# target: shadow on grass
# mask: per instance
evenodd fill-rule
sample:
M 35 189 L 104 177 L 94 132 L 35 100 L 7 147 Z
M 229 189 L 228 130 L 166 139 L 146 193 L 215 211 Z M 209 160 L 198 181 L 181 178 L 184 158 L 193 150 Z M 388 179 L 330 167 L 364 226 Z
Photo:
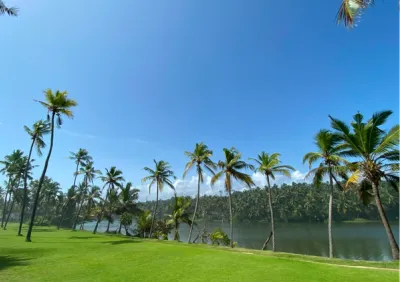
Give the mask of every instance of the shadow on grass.
M 29 258 L 21 258 L 15 257 L 8 255 L 0 255 L 0 271 L 10 267 L 21 266 L 23 266 L 28 264 L 27 261 L 31 259 Z
M 55 232 L 58 230 L 51 228 L 36 228 L 34 227 L 32 231 L 33 233 L 36 232 Z
M 99 236 L 72 236 L 67 239 L 88 239 L 97 238 L 98 240 Z
M 130 239 L 126 240 L 112 241 L 110 241 L 100 242 L 104 244 L 118 245 L 125 244 L 136 243 L 140 243 L 140 241 L 132 240 L 133 239 L 128 240 Z

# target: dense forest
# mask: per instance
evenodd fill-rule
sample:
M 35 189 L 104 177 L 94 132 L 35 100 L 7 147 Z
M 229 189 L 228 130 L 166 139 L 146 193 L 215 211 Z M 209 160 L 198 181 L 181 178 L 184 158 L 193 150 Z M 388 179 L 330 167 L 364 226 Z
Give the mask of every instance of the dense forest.
M 281 222 L 324 222 L 328 217 L 329 184 L 325 183 L 318 189 L 311 184 L 303 183 L 292 183 L 291 185 L 283 184 L 280 188 L 276 185 L 272 186 L 273 204 L 275 212 L 275 220 Z M 235 221 L 264 221 L 269 218 L 267 195 L 264 189 L 259 188 L 255 188 L 241 192 L 239 191 L 232 193 L 234 217 Z M 333 217 L 334 221 L 345 221 L 360 218 L 371 220 L 380 220 L 379 215 L 373 202 L 365 206 L 360 200 L 358 192 L 353 190 L 341 191 L 338 188 L 334 190 L 334 198 Z M 210 196 L 201 196 L 198 214 L 198 218 L 209 220 L 229 220 L 228 197 L 220 190 L 220 195 Z M 384 181 L 381 185 L 381 197 L 389 220 L 397 220 L 399 215 L 399 204 L 398 193 L 394 190 Z M 166 200 L 159 200 L 159 207 L 158 218 L 162 218 L 166 214 L 170 214 L 173 204 L 173 198 Z M 139 208 L 145 210 L 151 210 L 154 206 L 154 201 L 137 203 Z M 188 210 L 189 214 L 193 212 L 194 206 L 194 200 Z

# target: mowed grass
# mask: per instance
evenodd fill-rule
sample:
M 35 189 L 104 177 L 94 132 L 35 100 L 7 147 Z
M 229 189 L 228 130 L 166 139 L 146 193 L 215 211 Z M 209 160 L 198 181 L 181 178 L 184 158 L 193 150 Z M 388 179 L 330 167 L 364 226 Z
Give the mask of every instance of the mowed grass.
M 7 281 L 281 281 L 399 281 L 398 263 L 394 262 L 385 263 L 359 262 L 340 260 L 331 261 L 323 258 L 247 250 L 241 249 L 234 250 L 209 246 L 151 240 L 133 239 L 125 237 L 106 235 L 94 235 L 90 232 L 62 230 L 57 230 L 52 227 L 38 227 L 34 229 L 32 243 L 26 243 L 23 237 L 16 237 L 17 230 L 15 225 L 11 225 L 6 231 L 0 229 L 0 281 Z M 337 264 L 366 265 L 383 269 L 362 269 L 342 266 Z

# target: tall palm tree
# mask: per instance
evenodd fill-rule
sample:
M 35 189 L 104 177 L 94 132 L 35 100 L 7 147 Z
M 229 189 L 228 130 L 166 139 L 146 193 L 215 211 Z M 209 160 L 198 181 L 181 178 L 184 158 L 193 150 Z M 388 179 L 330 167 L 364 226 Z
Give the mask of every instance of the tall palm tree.
M 359 113 L 355 114 L 350 127 L 344 122 L 329 116 L 331 120 L 331 125 L 336 131 L 342 142 L 342 155 L 359 159 L 357 161 L 349 165 L 353 173 L 349 178 L 346 184 L 346 187 L 350 184 L 360 183 L 361 189 L 367 192 L 371 190 L 381 219 L 386 231 L 391 248 L 393 259 L 399 259 L 399 247 L 394 236 L 380 198 L 379 185 L 383 179 L 390 183 L 395 190 L 398 191 L 399 179 L 399 124 L 395 125 L 388 131 L 383 130 L 381 127 L 392 113 L 392 111 L 384 111 L 375 113 L 367 122 L 363 122 L 363 115 Z
M 0 0 L 0 15 L 7 14 L 10 16 L 17 16 L 18 14 L 18 8 L 14 7 L 7 7 L 4 3 L 4 2 Z
M 88 193 L 88 189 L 89 183 L 93 183 L 93 181 L 96 176 L 101 174 L 100 170 L 96 170 L 93 166 L 93 162 L 89 162 L 82 168 L 80 168 L 79 174 L 83 174 L 84 176 L 83 184 L 84 186 L 83 193 L 81 193 L 81 197 L 79 207 L 72 227 L 72 231 L 75 231 L 76 229 L 77 222 L 79 218 L 80 212 L 82 208 L 83 204 Z
M 3 167 L 4 168 L 0 169 L 0 173 L 5 174 L 8 178 L 5 197 L 4 201 L 1 225 L 2 229 L 4 226 L 4 222 L 6 218 L 6 214 L 7 208 L 10 202 L 11 194 L 11 190 L 13 189 L 13 185 L 15 184 L 19 169 L 18 168 L 19 164 L 20 164 L 23 157 L 23 152 L 20 150 L 14 150 L 11 155 L 6 155 L 3 161 L 0 161 L 0 164 L 4 165 L 3 166 Z
M 315 152 L 310 152 L 305 155 L 303 159 L 303 163 L 309 162 L 308 163 L 310 170 L 314 163 L 321 161 L 318 167 L 310 171 L 306 176 L 307 177 L 313 176 L 313 183 L 315 187 L 320 187 L 323 181 L 324 176 L 328 176 L 330 185 L 328 215 L 328 226 L 329 248 L 329 257 L 333 258 L 332 220 L 334 180 L 337 184 L 341 184 L 337 180 L 338 176 L 346 177 L 343 165 L 347 162 L 344 159 L 340 157 L 340 153 L 341 147 L 339 146 L 340 139 L 338 135 L 333 133 L 328 130 L 323 129 L 318 132 L 314 138 L 316 147 L 319 149 Z
M 220 160 L 217 164 L 221 171 L 214 175 L 211 180 L 212 187 L 224 174 L 225 178 L 225 188 L 228 193 L 229 204 L 230 220 L 230 244 L 233 249 L 233 225 L 232 202 L 232 178 L 244 184 L 250 188 L 254 183 L 250 175 L 240 172 L 240 170 L 250 168 L 252 166 L 241 160 L 241 155 L 236 149 L 232 147 L 231 149 L 224 148 L 223 150 L 225 158 L 224 162 Z
M 274 216 L 272 202 L 271 187 L 270 182 L 270 178 L 274 180 L 276 174 L 282 174 L 290 178 L 290 171 L 294 171 L 295 169 L 288 165 L 282 165 L 280 159 L 279 160 L 280 154 L 278 153 L 269 154 L 267 153 L 263 152 L 258 155 L 256 159 L 251 158 L 257 163 L 257 168 L 254 170 L 257 171 L 264 175 L 265 175 L 267 181 L 268 191 L 266 190 L 268 197 L 271 221 L 272 243 L 272 250 L 274 251 L 276 250 L 275 245 L 275 235 Z
M 146 182 L 150 181 L 149 188 L 149 194 L 151 188 L 154 183 L 156 184 L 156 201 L 152 216 L 152 221 L 150 230 L 149 234 L 149 238 L 152 238 L 152 234 L 154 227 L 154 223 L 157 212 L 159 192 L 162 192 L 163 188 L 165 184 L 175 191 L 173 184 L 170 179 L 171 178 L 175 179 L 176 178 L 173 172 L 169 163 L 162 160 L 158 162 L 155 160 L 153 160 L 155 164 L 155 170 L 151 169 L 148 167 L 144 167 L 144 170 L 150 174 L 142 179 L 142 183 L 146 183 Z
M 101 180 L 105 183 L 103 188 L 107 186 L 106 196 L 102 206 L 101 212 L 96 223 L 93 233 L 94 235 L 97 231 L 98 225 L 101 221 L 104 214 L 107 203 L 108 198 L 110 194 L 116 191 L 116 189 L 120 188 L 122 186 L 122 182 L 125 181 L 123 176 L 122 175 L 122 171 L 118 169 L 114 166 L 110 168 L 110 170 L 106 169 L 106 175 L 101 177 Z
M 214 171 L 216 168 L 216 166 L 209 157 L 212 157 L 213 153 L 203 142 L 200 143 L 196 143 L 195 148 L 193 152 L 185 152 L 185 155 L 189 157 L 190 161 L 186 164 L 184 173 L 183 174 L 183 179 L 189 171 L 195 164 L 198 178 L 197 196 L 193 215 L 192 220 L 194 224 L 199 202 L 200 194 L 200 184 L 204 182 L 203 168 L 207 169 L 212 175 L 216 175 Z M 189 233 L 188 242 L 189 244 L 191 241 L 191 237 L 193 228 L 193 224 L 191 224 Z
M 50 146 L 49 150 L 44 166 L 42 174 L 40 178 L 38 188 L 36 192 L 35 198 L 32 209 L 32 213 L 30 222 L 26 238 L 27 243 L 31 241 L 31 235 L 32 231 L 37 208 L 40 193 L 47 170 L 51 155 L 53 147 L 54 137 L 54 129 L 57 115 L 57 124 L 59 128 L 62 124 L 62 114 L 70 118 L 73 118 L 73 111 L 70 109 L 78 105 L 76 101 L 68 98 L 68 94 L 66 91 L 62 92 L 58 90 L 54 93 L 49 89 L 44 92 L 45 96 L 45 101 L 38 101 L 41 105 L 47 108 L 48 112 L 48 120 L 51 112 L 51 131 Z
M 138 193 L 141 191 L 138 189 L 132 189 L 133 184 L 129 181 L 126 185 L 122 185 L 120 189 L 119 200 L 119 205 L 117 215 L 118 213 L 121 217 L 124 213 L 129 212 L 127 213 L 132 213 L 136 212 L 136 202 L 138 199 Z M 119 233 L 121 233 L 122 223 L 120 219 Z
M 173 206 L 172 213 L 169 215 L 167 215 L 167 224 L 173 226 L 174 230 L 174 240 L 179 241 L 180 238 L 179 233 L 179 229 L 180 223 L 185 223 L 192 227 L 193 223 L 187 210 L 190 206 L 191 205 L 191 201 L 190 199 L 186 199 L 183 197 L 175 197 L 174 205 Z
M 33 124 L 32 129 L 26 126 L 23 127 L 27 133 L 30 137 L 32 141 L 27 159 L 27 163 L 30 163 L 32 151 L 34 146 L 36 147 L 37 153 L 40 157 L 42 154 L 41 149 L 45 148 L 46 145 L 42 137 L 50 132 L 50 126 L 48 122 L 40 120 Z M 20 218 L 20 222 L 18 232 L 18 236 L 22 236 L 22 227 L 27 200 L 28 194 L 28 190 L 27 179 L 29 166 L 26 164 L 24 175 L 24 189 L 22 205 Z

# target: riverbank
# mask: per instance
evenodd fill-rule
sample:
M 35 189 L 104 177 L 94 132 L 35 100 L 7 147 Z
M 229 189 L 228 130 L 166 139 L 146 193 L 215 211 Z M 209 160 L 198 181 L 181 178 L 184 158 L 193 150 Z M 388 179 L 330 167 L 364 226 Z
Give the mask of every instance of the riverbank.
M 279 253 L 266 252 L 238 248 L 234 249 L 204 245 L 190 245 L 183 243 L 132 238 L 113 235 L 94 234 L 83 231 L 57 230 L 52 227 L 38 227 L 34 229 L 32 243 L 24 243 L 24 237 L 16 237 L 16 225 L 11 225 L 7 231 L 0 230 L 0 268 L 2 281 L 175 281 L 321 281 L 381 281 L 398 281 L 398 262 L 376 262 L 343 260 L 337 259 L 331 260 L 318 257 Z

